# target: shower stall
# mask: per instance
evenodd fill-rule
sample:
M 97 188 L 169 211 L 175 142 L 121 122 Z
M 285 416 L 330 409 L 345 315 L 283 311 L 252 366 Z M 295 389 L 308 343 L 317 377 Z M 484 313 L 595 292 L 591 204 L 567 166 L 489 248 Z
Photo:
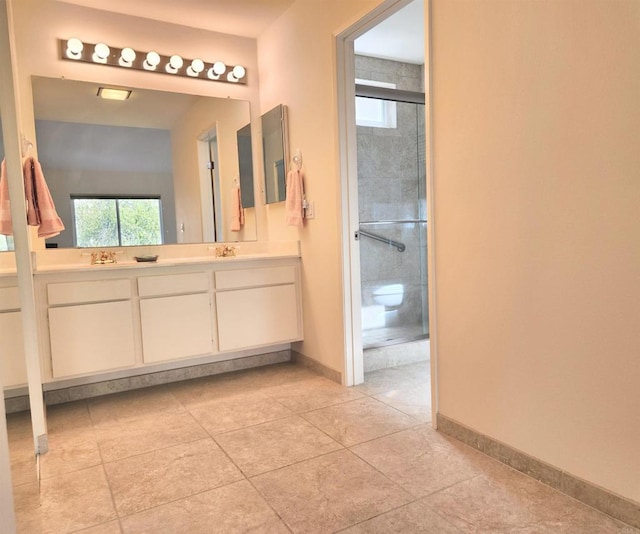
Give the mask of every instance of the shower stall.
M 367 368 L 367 349 L 378 348 L 426 339 L 429 335 L 429 318 L 427 292 L 427 226 L 425 128 L 424 93 L 393 89 L 390 84 L 364 85 L 357 79 L 356 83 L 358 179 L 359 228 L 357 237 L 360 245 L 363 345 L 365 352 L 365 372 Z M 395 364 L 404 363 L 395 357 Z M 428 348 L 423 357 L 428 360 Z

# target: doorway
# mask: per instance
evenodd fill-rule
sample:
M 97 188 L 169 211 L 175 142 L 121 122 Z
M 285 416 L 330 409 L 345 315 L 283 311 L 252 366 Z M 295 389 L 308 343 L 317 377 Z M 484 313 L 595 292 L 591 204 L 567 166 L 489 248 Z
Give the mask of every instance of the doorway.
M 343 221 L 343 272 L 346 337 L 345 385 L 365 384 L 365 360 L 367 351 L 391 350 L 404 353 L 415 350 L 422 361 L 417 364 L 425 368 L 423 383 L 432 413 L 437 412 L 436 399 L 435 331 L 434 295 L 427 282 L 433 282 L 433 226 L 427 222 L 427 213 L 432 214 L 433 199 L 430 182 L 430 165 L 429 73 L 425 53 L 429 2 L 420 0 L 388 0 L 338 36 L 338 94 L 341 156 Z M 356 77 L 357 81 L 369 102 L 383 101 L 393 104 L 387 107 L 376 104 L 377 112 L 371 110 L 377 121 L 387 121 L 396 136 L 368 124 L 371 137 L 368 141 L 359 134 L 356 124 Z M 421 24 L 423 35 L 417 48 L 423 61 L 409 61 L 390 57 L 389 52 L 408 48 L 405 42 L 395 43 L 390 41 L 395 26 L 395 35 L 406 34 L 407 16 L 399 19 L 394 15 L 407 9 L 409 18 Z M 386 192 L 378 202 L 378 213 L 367 212 L 366 195 L 375 196 L 386 179 L 394 190 Z M 412 142 L 399 140 L 404 129 L 393 125 L 394 105 L 396 122 L 400 113 L 404 122 L 409 115 L 414 129 Z M 366 38 L 381 45 L 387 53 L 386 58 L 367 55 L 360 50 L 360 41 Z M 378 173 L 368 185 L 360 180 L 372 167 L 385 167 L 387 171 L 392 167 L 400 172 L 395 180 L 389 180 L 390 172 Z M 404 76 L 407 63 L 418 65 L 420 72 L 417 77 L 422 85 L 406 87 Z M 383 151 L 371 149 L 373 136 L 390 136 Z M 403 277 L 401 271 L 411 262 L 419 274 Z M 422 93 L 422 102 L 406 101 L 406 93 Z M 357 56 L 373 57 L 390 63 L 368 64 Z M 362 157 L 368 148 L 375 155 L 367 163 Z M 393 75 L 393 61 L 406 64 Z M 400 156 L 392 165 L 388 150 Z M 411 179 L 409 166 L 415 171 Z

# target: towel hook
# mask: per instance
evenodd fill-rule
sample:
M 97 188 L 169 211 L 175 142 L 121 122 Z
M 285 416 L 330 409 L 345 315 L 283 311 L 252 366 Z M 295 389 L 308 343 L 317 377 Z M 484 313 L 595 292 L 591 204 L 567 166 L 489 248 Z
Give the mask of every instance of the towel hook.
M 292 159 L 293 164 L 294 164 L 297 169 L 297 170 L 301 170 L 303 161 L 302 154 L 300 150 L 301 149 L 296 149 L 296 151 Z
M 21 136 L 21 148 L 22 156 L 25 157 L 29 155 L 33 147 L 33 143 L 23 134 Z

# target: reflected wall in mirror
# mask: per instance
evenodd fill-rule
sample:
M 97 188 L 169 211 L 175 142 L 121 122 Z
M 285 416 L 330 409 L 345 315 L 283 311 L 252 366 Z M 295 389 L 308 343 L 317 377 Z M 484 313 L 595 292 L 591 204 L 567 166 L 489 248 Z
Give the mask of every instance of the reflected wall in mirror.
M 286 168 L 288 157 L 287 111 L 285 105 L 280 105 L 261 116 L 265 183 L 266 203 L 272 203 L 284 201 L 286 196 Z
M 105 100 L 96 95 L 101 84 L 33 76 L 32 81 L 38 155 L 57 210 L 67 229 L 58 236 L 47 240 L 47 247 L 104 246 L 239 241 L 257 240 L 255 206 L 244 205 L 244 223 L 237 232 L 230 229 L 237 205 L 235 188 L 248 189 L 253 195 L 253 176 L 242 175 L 237 139 L 238 132 L 250 122 L 249 102 L 133 88 L 129 99 L 123 101 Z M 210 148 L 214 140 L 215 152 Z

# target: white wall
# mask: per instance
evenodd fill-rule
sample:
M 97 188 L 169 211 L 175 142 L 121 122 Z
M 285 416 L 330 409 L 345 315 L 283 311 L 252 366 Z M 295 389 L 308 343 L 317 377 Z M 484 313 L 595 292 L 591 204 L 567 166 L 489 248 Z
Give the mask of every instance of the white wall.
M 35 141 L 30 76 L 63 77 L 74 80 L 101 82 L 127 86 L 243 100 L 251 102 L 252 122 L 259 119 L 257 52 L 255 40 L 101 11 L 49 0 L 20 0 L 13 3 L 18 65 L 17 79 L 20 87 L 22 126 L 25 135 Z M 154 49 L 162 54 L 176 53 L 188 58 L 200 57 L 207 61 L 221 60 L 231 64 L 244 64 L 247 70 L 247 85 L 219 83 L 125 69 L 59 60 L 58 40 L 75 36 L 87 42 L 106 42 L 115 46 L 129 46 L 138 50 Z M 263 238 L 267 231 L 263 213 L 260 208 L 258 230 Z M 254 139 L 254 147 L 259 159 L 261 153 L 259 139 Z M 255 172 L 259 184 L 262 176 L 259 168 Z
M 298 148 L 303 152 L 306 196 L 316 204 L 316 219 L 306 221 L 304 229 L 284 226 L 284 203 L 267 205 L 270 239 L 300 239 L 302 251 L 304 326 L 304 341 L 297 347 L 300 352 L 335 370 L 344 372 L 344 321 L 342 303 L 340 228 L 340 185 L 337 134 L 336 68 L 335 35 L 352 25 L 383 0 L 299 0 L 258 38 L 261 114 L 280 104 L 287 104 L 289 115 L 289 143 L 292 153 Z
M 632 0 L 476 1 L 433 0 L 433 82 L 436 293 L 437 297 L 440 413 L 562 469 L 635 501 L 640 501 L 640 234 L 640 149 L 640 60 L 638 34 L 640 3 Z

